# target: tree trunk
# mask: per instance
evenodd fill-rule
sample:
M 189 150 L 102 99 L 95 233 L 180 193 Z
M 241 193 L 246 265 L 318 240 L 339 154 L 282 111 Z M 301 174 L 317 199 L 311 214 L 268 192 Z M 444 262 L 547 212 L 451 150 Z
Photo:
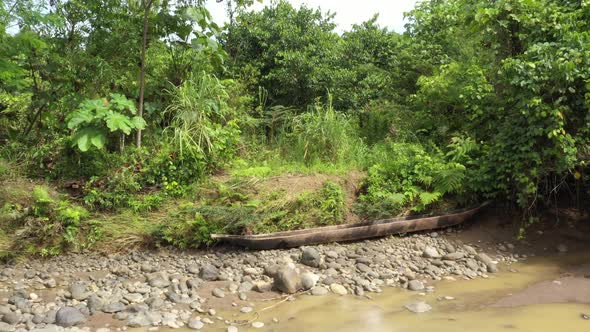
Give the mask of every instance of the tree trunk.
M 153 0 L 143 0 L 142 3 L 144 8 L 143 27 L 143 36 L 141 54 L 140 80 L 139 84 L 140 86 L 139 99 L 138 116 L 143 118 L 144 100 L 145 86 L 146 54 L 147 46 L 148 24 L 149 13 Z M 137 130 L 136 144 L 139 149 L 141 146 L 142 140 L 142 129 Z

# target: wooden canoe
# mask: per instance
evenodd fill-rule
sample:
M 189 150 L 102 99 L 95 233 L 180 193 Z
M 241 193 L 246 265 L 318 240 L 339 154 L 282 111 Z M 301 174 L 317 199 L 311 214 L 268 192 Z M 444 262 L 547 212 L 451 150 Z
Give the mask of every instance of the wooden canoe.
M 266 249 L 287 248 L 326 243 L 352 241 L 418 231 L 439 229 L 460 224 L 469 219 L 490 202 L 486 202 L 476 207 L 463 209 L 443 214 L 401 217 L 381 220 L 306 229 L 254 235 L 243 235 L 211 234 L 212 238 L 226 243 L 254 249 Z

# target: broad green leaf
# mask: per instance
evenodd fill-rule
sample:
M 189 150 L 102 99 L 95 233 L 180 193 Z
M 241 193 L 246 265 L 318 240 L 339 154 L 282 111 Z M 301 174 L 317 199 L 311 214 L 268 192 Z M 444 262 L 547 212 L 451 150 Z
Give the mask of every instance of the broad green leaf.
M 134 102 L 126 98 L 124 95 L 114 93 L 110 95 L 111 101 L 112 106 L 117 110 L 121 111 L 128 110 L 132 113 L 130 114 L 136 114 L 136 108 Z
M 141 130 L 145 129 L 146 125 L 146 124 L 145 120 L 142 117 L 136 116 L 132 118 L 131 119 L 131 123 L 133 128 L 136 129 L 141 129 Z
M 103 132 L 99 129 L 95 127 L 86 127 L 76 132 L 73 138 L 73 144 L 78 146 L 78 147 L 82 152 L 86 152 L 93 145 L 99 149 L 103 147 L 106 141 L 106 138 Z
M 109 129 L 112 132 L 120 130 L 121 131 L 128 135 L 130 134 L 132 128 L 132 124 L 129 118 L 121 113 L 113 112 L 109 112 L 106 117 L 106 124 Z
M 90 124 L 95 119 L 94 115 L 91 110 L 87 109 L 80 109 L 72 113 L 67 125 L 69 129 L 73 129 L 78 127 L 82 124 L 87 123 L 85 124 Z
M 102 133 L 100 133 L 90 138 L 91 142 L 96 148 L 101 149 L 103 148 L 106 142 L 106 136 Z

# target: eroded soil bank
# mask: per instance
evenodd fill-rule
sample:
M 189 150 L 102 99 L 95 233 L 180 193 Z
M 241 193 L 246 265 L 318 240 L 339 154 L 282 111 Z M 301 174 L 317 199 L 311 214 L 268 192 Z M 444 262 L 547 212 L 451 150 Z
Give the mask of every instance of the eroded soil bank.
M 524 241 L 515 241 L 510 224 L 495 211 L 489 211 L 461 228 L 345 244 L 333 244 L 287 250 L 253 251 L 220 247 L 206 251 L 184 252 L 135 252 L 120 254 L 71 254 L 47 260 L 33 260 L 3 265 L 0 274 L 0 331 L 124 330 L 188 329 L 222 331 L 266 330 L 271 331 L 454 331 L 458 330 L 491 331 L 514 329 L 523 331 L 588 330 L 590 322 L 584 319 L 590 312 L 590 242 L 585 239 L 585 224 L 561 222 L 552 229 L 535 229 Z

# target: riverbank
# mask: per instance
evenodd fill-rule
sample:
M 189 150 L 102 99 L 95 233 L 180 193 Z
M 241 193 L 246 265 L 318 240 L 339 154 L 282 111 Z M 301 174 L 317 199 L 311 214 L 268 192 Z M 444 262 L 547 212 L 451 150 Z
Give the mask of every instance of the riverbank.
M 471 223 L 459 228 L 345 244 L 334 244 L 284 250 L 254 251 L 223 247 L 214 248 L 208 251 L 139 251 L 111 255 L 92 253 L 62 255 L 46 260 L 31 260 L 12 265 L 3 265 L 0 274 L 0 331 L 42 330 L 47 331 L 86 329 L 105 331 L 140 327 L 144 329 L 183 328 L 210 330 L 234 329 L 243 330 L 264 324 L 269 328 L 286 320 L 279 313 L 301 301 L 323 303 L 342 297 L 369 304 L 394 292 L 408 294 L 406 303 L 400 303 L 390 310 L 412 313 L 440 310 L 440 303 L 454 303 L 453 292 L 444 290 L 449 283 L 468 289 L 477 289 L 474 280 L 492 284 L 518 274 L 522 265 L 541 256 L 546 257 L 557 255 L 565 263 L 574 264 L 580 252 L 586 251 L 585 243 L 560 236 L 558 232 L 535 232 L 534 246 L 525 241 L 511 241 L 511 229 L 492 213 L 477 218 Z M 551 281 L 560 273 L 557 267 L 534 281 Z M 573 288 L 580 286 L 578 273 Z M 493 228 L 494 236 L 485 235 Z M 569 280 L 561 281 L 563 286 L 569 284 Z M 506 306 L 502 299 L 497 306 Z

